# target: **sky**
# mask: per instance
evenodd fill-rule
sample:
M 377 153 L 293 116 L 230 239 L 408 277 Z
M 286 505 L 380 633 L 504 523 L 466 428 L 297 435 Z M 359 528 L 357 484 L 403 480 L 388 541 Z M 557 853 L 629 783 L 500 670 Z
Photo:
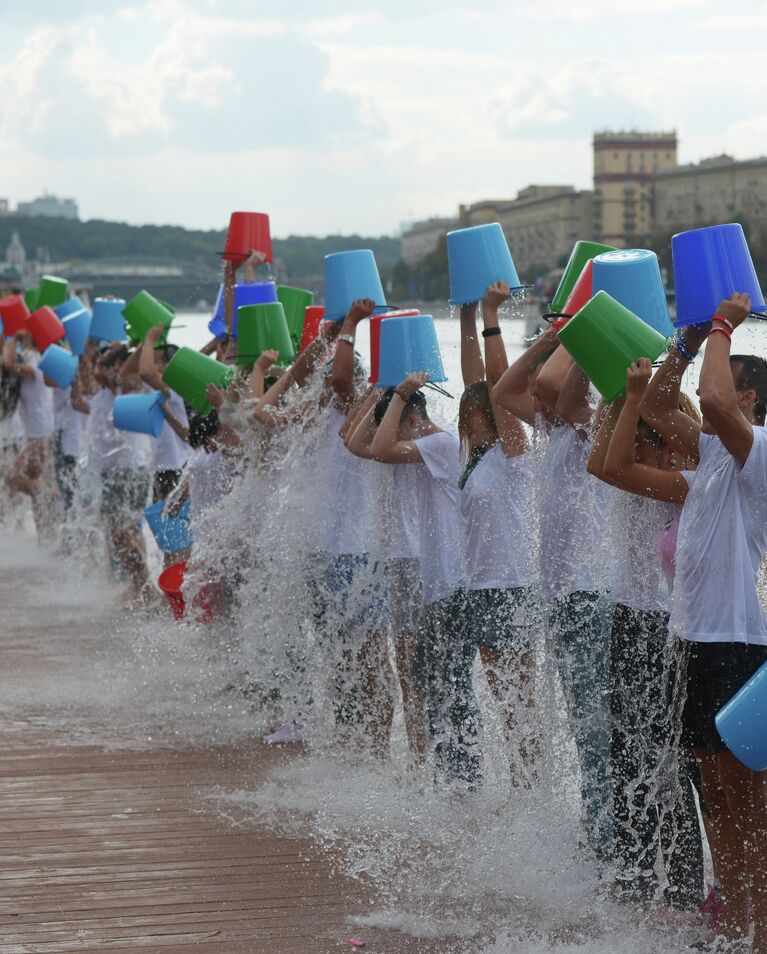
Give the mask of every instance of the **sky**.
M 81 217 L 223 229 L 233 209 L 269 212 L 273 234 L 396 234 L 402 222 L 456 212 L 458 204 L 486 198 L 510 198 L 531 182 L 591 187 L 591 136 L 597 129 L 677 130 L 681 163 L 724 152 L 743 159 L 767 153 L 767 2 L 704 0 L 447 0 L 380 0 L 375 4 L 336 0 L 133 0 L 0 0 L 0 195 L 15 204 L 47 191 L 78 200 Z

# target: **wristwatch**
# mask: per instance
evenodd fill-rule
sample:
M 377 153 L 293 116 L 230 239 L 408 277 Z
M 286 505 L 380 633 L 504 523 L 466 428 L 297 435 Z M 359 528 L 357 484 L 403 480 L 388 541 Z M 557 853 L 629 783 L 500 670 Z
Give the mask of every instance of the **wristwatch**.
M 344 342 L 354 347 L 355 343 L 355 338 L 353 335 L 345 334 L 343 335 L 339 335 L 337 340 L 340 342 Z

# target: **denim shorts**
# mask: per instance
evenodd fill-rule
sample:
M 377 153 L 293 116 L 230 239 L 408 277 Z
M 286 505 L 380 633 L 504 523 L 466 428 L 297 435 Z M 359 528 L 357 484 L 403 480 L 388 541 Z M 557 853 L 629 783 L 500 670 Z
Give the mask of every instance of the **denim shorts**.
M 542 605 L 540 593 L 533 587 L 514 587 L 516 588 L 472 590 L 466 593 L 467 619 L 469 631 L 474 635 L 476 644 L 501 652 L 522 652 L 534 648 L 540 639 L 542 619 Z
M 387 585 L 384 563 L 372 559 L 366 554 L 343 554 L 331 559 L 324 576 L 324 602 L 329 616 L 339 629 L 373 632 L 388 627 Z

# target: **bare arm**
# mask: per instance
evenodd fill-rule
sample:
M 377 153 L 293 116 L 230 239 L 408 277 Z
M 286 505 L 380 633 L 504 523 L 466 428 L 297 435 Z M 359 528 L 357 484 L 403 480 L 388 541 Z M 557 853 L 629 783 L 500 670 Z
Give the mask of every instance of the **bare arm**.
M 549 329 L 537 338 L 535 342 L 514 362 L 510 365 L 493 388 L 492 397 L 496 403 L 530 425 L 535 423 L 535 401 L 530 389 L 530 376 L 535 368 L 559 347 L 554 330 Z
M 139 364 L 143 346 L 139 345 L 130 355 L 128 359 L 122 367 L 119 373 L 118 380 L 118 384 L 122 393 L 129 393 L 137 391 L 141 389 L 142 382 L 139 373 Z
M 479 344 L 476 318 L 477 314 L 477 302 L 460 306 L 461 363 L 462 376 L 464 387 L 485 379 L 485 371 Z
M 189 431 L 175 416 L 165 403 L 162 408 L 163 414 L 166 421 L 171 428 L 181 440 L 188 443 Z
M 422 373 L 412 373 L 395 390 L 388 408 L 377 430 L 371 446 L 371 457 L 383 463 L 415 463 L 423 461 L 414 440 L 398 440 L 398 433 L 402 414 L 409 396 L 425 384 L 429 375 Z
M 3 362 L 5 367 L 8 372 L 22 378 L 30 380 L 35 378 L 35 369 L 27 365 L 17 363 L 16 351 L 17 341 L 16 337 L 7 340 L 3 349 Z
M 171 391 L 164 382 L 156 360 L 155 345 L 165 330 L 161 324 L 150 329 L 147 333 L 144 345 L 136 351 L 139 355 L 138 364 L 138 372 L 142 381 L 151 388 L 159 391 L 167 396 Z
M 254 364 L 248 382 L 248 391 L 249 395 L 252 399 L 259 400 L 264 397 L 265 389 L 265 377 L 268 370 L 279 358 L 279 353 L 274 350 L 269 350 L 262 353 L 258 358 Z
M 500 380 L 508 368 L 508 360 L 502 335 L 498 333 L 483 336 L 486 374 L 488 387 L 492 389 Z M 482 317 L 485 332 L 489 331 L 500 330 L 498 315 L 498 306 L 508 298 L 510 293 L 509 286 L 504 282 L 499 282 L 489 288 L 483 301 Z
M 218 338 L 214 338 L 206 344 L 200 349 L 200 353 L 208 356 L 212 354 L 215 354 L 218 348 Z
M 544 364 L 536 379 L 536 393 L 539 399 L 553 411 L 556 411 L 557 404 L 561 388 L 574 360 L 567 350 L 563 347 L 559 347 Z
M 360 407 L 354 421 L 347 434 L 345 443 L 348 450 L 356 456 L 366 459 L 371 458 L 371 447 L 377 428 L 374 418 L 375 407 L 379 396 L 377 389 L 373 388 Z
M 588 396 L 590 384 L 588 377 L 577 364 L 573 363 L 570 368 L 560 388 L 556 406 L 556 411 L 559 416 L 583 436 L 588 436 L 585 427 L 590 423 L 593 412 L 588 400 Z
M 600 402 L 596 416 L 596 431 L 587 465 L 587 469 L 589 473 L 607 483 L 613 483 L 605 475 L 604 466 L 610 441 L 619 415 L 624 403 L 625 395 L 608 406 Z
M 351 408 L 354 403 L 356 394 L 354 380 L 354 345 L 347 340 L 339 340 L 333 362 L 331 385 L 336 396 L 338 408 L 345 413 Z M 354 302 L 345 316 L 341 330 L 341 337 L 347 336 L 353 338 L 356 333 L 356 328 L 360 321 L 372 315 L 375 309 L 375 303 L 370 299 L 362 299 Z
M 717 313 L 729 322 L 714 320 L 714 328 L 722 331 L 710 335 L 707 342 L 700 378 L 700 402 L 703 415 L 733 458 L 742 465 L 747 459 L 753 445 L 753 428 L 740 409 L 730 361 L 730 325 L 734 330 L 745 320 L 751 308 L 751 303 L 748 295 L 735 293 L 730 300 L 720 303 Z

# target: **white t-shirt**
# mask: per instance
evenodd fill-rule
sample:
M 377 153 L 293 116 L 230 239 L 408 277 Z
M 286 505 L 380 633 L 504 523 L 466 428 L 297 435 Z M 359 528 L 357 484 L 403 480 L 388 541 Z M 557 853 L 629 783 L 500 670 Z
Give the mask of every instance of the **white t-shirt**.
M 482 458 L 467 479 L 461 497 L 461 508 L 466 527 L 467 588 L 472 590 L 523 587 L 536 583 L 537 569 L 535 562 L 534 479 L 532 452 L 509 458 L 497 442 Z
M 21 419 L 23 423 L 25 435 L 28 440 L 50 438 L 54 431 L 54 410 L 52 389 L 46 386 L 42 372 L 35 366 L 35 378 L 21 378 L 20 398 L 19 403 Z
M 166 421 L 158 438 L 154 439 L 154 471 L 181 470 L 190 456 L 190 446 L 178 436 L 169 423 Z M 171 391 L 170 396 L 166 398 L 166 405 L 170 412 L 183 427 L 188 427 L 188 417 L 183 399 L 176 392 Z
M 62 412 L 61 441 L 62 454 L 72 457 L 79 457 L 82 450 L 83 440 L 88 419 L 88 415 L 76 410 L 69 399 Z
M 620 490 L 616 490 L 610 507 L 609 526 L 614 543 L 611 551 L 614 559 L 610 595 L 611 601 L 625 605 L 635 610 L 653 612 L 667 612 L 669 607 L 669 589 L 658 548 L 658 536 L 669 528 L 681 509 L 678 505 L 650 499 Z
M 90 445 L 94 458 L 95 465 L 102 473 L 118 469 L 147 469 L 149 457 L 149 439 L 147 435 L 116 429 L 113 422 L 113 407 L 115 395 L 107 388 L 102 388 L 93 396 L 89 418 Z
M 384 556 L 388 559 L 417 559 L 419 555 L 419 478 L 418 467 L 411 464 L 396 464 L 386 467 L 378 466 L 381 475 L 379 499 L 382 503 L 381 511 L 384 523 Z
M 458 484 L 462 471 L 459 456 L 459 441 L 456 434 L 449 432 L 438 432 L 415 440 L 424 464 L 407 464 L 417 472 L 419 496 L 420 534 L 419 548 L 424 602 L 432 603 L 445 598 L 465 583 L 466 575 L 465 546 L 465 526 L 461 511 L 461 493 Z
M 755 425 L 753 445 L 742 469 L 716 436 L 701 434 L 699 442 L 700 461 L 696 472 L 683 472 L 690 489 L 682 510 L 676 558 L 676 573 L 672 601 L 671 627 L 681 637 L 694 642 L 736 642 L 767 645 L 767 621 L 758 597 L 756 586 L 760 565 L 767 550 L 767 429 Z
M 598 592 L 604 590 L 607 567 L 605 514 L 612 488 L 588 473 L 587 464 L 592 445 L 569 426 L 553 428 L 542 463 L 539 485 L 540 517 L 540 578 L 547 600 L 561 599 L 575 592 Z
M 57 387 L 53 389 L 54 427 L 54 432 L 58 432 L 63 430 L 65 414 L 67 406 L 71 404 L 71 388 L 61 389 Z

